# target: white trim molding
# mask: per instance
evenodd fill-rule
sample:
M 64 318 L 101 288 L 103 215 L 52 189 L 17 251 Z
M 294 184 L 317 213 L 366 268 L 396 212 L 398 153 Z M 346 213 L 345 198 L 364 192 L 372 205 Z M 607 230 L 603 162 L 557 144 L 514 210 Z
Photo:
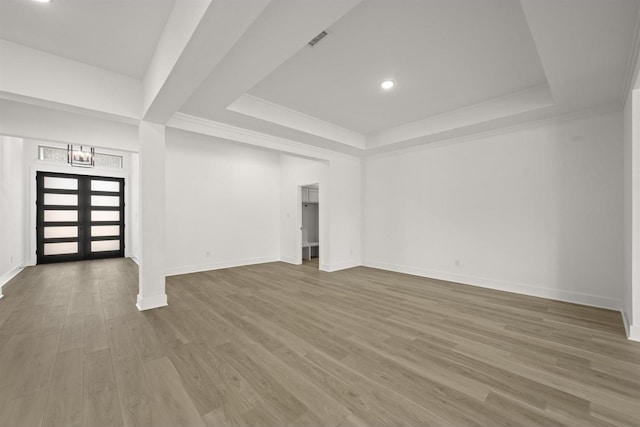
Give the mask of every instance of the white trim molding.
M 421 151 L 427 149 L 434 149 L 449 145 L 469 142 L 543 126 L 564 123 L 576 120 L 587 119 L 598 116 L 622 111 L 621 105 L 616 103 L 609 103 L 581 110 L 555 114 L 550 115 L 537 118 L 533 118 L 511 124 L 503 124 L 485 129 L 472 131 L 456 136 L 448 136 L 445 134 L 440 134 L 432 139 L 426 140 L 416 144 L 403 146 L 399 143 L 395 145 L 391 145 L 392 149 L 385 150 L 381 150 L 371 147 L 365 151 L 365 156 L 370 158 L 377 157 L 383 157 Z
M 328 264 L 321 264 L 320 269 L 324 271 L 330 272 L 334 272 L 361 266 L 363 264 L 359 260 L 355 260 L 351 259 L 353 260 L 348 260 L 340 262 Z
M 366 149 L 365 140 L 365 135 L 354 131 L 283 106 L 248 94 L 244 94 L 226 108 L 227 110 L 232 111 L 286 127 L 341 143 L 362 150 Z
M 139 294 L 137 297 L 137 301 L 136 306 L 140 312 L 141 311 L 162 307 L 163 307 L 168 305 L 167 298 L 167 294 L 154 295 L 156 296 L 146 297 L 142 298 Z
M 629 340 L 636 341 L 640 342 L 640 326 L 635 326 L 629 323 L 629 322 L 624 310 L 621 310 L 622 319 L 624 324 L 626 335 Z
M 237 260 L 217 262 L 210 263 L 176 267 L 171 267 L 166 270 L 166 275 L 170 276 L 193 273 L 220 269 L 236 267 L 274 262 L 277 262 L 281 260 L 279 256 L 271 256 L 267 257 L 248 258 Z
M 295 265 L 301 265 L 302 263 L 300 260 L 292 257 L 288 257 L 284 256 L 279 260 L 282 262 Z
M 368 149 L 386 146 L 433 135 L 439 135 L 469 126 L 505 118 L 512 117 L 514 121 L 519 121 L 518 115 L 554 105 L 552 93 L 548 84 L 544 84 L 469 106 L 435 115 L 413 122 L 372 133 L 367 136 L 366 147 Z
M 451 273 L 408 266 L 398 265 L 374 261 L 366 261 L 363 266 L 408 274 L 462 284 L 480 287 L 543 298 L 572 303 L 619 311 L 622 306 L 622 301 L 614 298 L 569 291 L 534 286 L 527 284 L 515 283 L 480 277 L 470 276 Z
M 0 277 L 0 299 L 2 296 L 2 287 L 21 272 L 24 268 L 25 267 L 19 266 L 18 266 L 6 273 Z
M 175 113 L 166 125 L 167 127 L 215 137 L 274 150 L 285 153 L 292 154 L 316 160 L 320 160 L 329 161 L 337 157 L 346 158 L 353 158 L 360 157 L 360 155 L 354 155 L 299 142 L 284 138 L 252 130 L 181 113 Z

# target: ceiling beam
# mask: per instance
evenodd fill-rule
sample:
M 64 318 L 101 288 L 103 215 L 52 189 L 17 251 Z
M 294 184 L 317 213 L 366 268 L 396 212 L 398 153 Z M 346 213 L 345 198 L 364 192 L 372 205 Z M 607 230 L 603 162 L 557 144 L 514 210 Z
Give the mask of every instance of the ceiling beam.
M 245 93 L 229 106 L 227 108 L 228 110 L 242 114 L 272 123 L 314 135 L 359 149 L 365 149 L 365 136 L 359 133 L 316 118 L 265 100 Z
M 184 103 L 218 64 L 268 5 L 270 0 L 239 1 L 235 0 L 201 0 L 197 1 L 176 1 L 143 80 L 143 119 L 158 123 L 165 123 Z
M 308 42 L 322 31 L 326 29 L 356 6 L 362 0 L 313 1 L 273 0 L 219 65 L 215 68 L 181 110 L 182 112 L 196 114 L 207 110 L 214 115 L 218 111 L 225 109 L 302 48 L 306 46 Z
M 61 57 L 0 39 L 0 57 L 2 61 L 0 68 L 0 98 L 58 109 L 62 108 L 76 112 L 91 114 L 118 121 L 134 122 L 140 119 L 140 99 L 141 85 L 139 80 L 97 67 Z

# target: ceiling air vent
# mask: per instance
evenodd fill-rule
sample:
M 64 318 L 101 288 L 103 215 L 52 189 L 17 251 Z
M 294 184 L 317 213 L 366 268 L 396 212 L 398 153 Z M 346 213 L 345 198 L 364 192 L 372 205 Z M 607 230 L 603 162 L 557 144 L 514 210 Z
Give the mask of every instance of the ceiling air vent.
M 326 31 L 323 31 L 320 33 L 310 41 L 307 43 L 312 47 L 320 41 L 328 34 Z

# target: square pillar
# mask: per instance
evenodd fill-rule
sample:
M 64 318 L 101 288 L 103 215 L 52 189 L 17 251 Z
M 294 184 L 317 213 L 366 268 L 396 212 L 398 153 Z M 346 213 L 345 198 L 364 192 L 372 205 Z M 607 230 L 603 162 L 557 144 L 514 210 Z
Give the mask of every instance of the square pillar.
M 631 280 L 630 288 L 625 296 L 630 299 L 631 312 L 627 313 L 628 331 L 628 338 L 636 341 L 640 341 L 640 89 L 636 89 L 631 91 L 631 131 L 631 180 L 630 184 L 631 198 L 631 252 L 630 256 Z
M 136 304 L 139 310 L 145 310 L 160 307 L 167 305 L 167 296 L 165 290 L 165 126 L 143 121 L 139 125 L 139 159 L 140 163 L 139 172 L 140 248 L 139 291 Z

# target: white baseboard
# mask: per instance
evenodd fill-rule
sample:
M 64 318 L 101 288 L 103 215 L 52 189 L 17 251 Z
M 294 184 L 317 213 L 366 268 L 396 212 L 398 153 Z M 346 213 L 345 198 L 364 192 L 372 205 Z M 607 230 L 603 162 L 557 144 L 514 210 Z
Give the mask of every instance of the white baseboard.
M 620 310 L 621 314 L 625 330 L 626 335 L 629 339 L 630 335 L 630 325 L 629 323 L 624 309 Z
M 334 272 L 338 271 L 352 268 L 357 267 L 362 265 L 360 261 L 351 259 L 346 261 L 329 264 L 320 264 L 320 270 L 330 272 Z
M 1 292 L 1 288 L 22 271 L 24 267 L 20 266 L 18 266 L 6 273 L 0 277 L 0 294 Z
M 363 265 L 368 267 L 375 268 L 447 281 L 497 290 L 556 300 L 573 303 L 620 311 L 622 306 L 622 301 L 614 298 L 549 288 L 538 287 L 525 284 L 514 283 L 479 277 L 463 275 L 452 273 L 413 267 L 391 264 L 374 261 L 366 261 Z
M 140 259 L 139 261 L 138 257 L 134 256 L 130 256 L 130 259 L 139 266 L 140 266 Z
M 176 275 L 194 273 L 198 272 L 243 266 L 255 264 L 258 264 L 281 261 L 279 256 L 273 256 L 271 257 L 265 257 L 251 258 L 211 263 L 178 267 L 173 267 L 166 270 L 166 276 L 172 276 Z
M 139 294 L 137 297 L 137 301 L 136 306 L 140 312 L 141 311 L 162 307 L 163 307 L 168 305 L 167 298 L 167 294 L 160 294 L 162 295 L 157 295 L 149 297 L 141 297 Z
M 629 340 L 638 341 L 640 342 L 640 326 L 637 326 L 630 324 L 624 310 L 621 310 L 622 317 L 625 329 L 626 335 Z
M 301 265 L 301 264 L 300 260 L 296 259 L 297 258 L 287 257 L 284 256 L 280 258 L 280 261 L 283 262 L 296 265 Z

